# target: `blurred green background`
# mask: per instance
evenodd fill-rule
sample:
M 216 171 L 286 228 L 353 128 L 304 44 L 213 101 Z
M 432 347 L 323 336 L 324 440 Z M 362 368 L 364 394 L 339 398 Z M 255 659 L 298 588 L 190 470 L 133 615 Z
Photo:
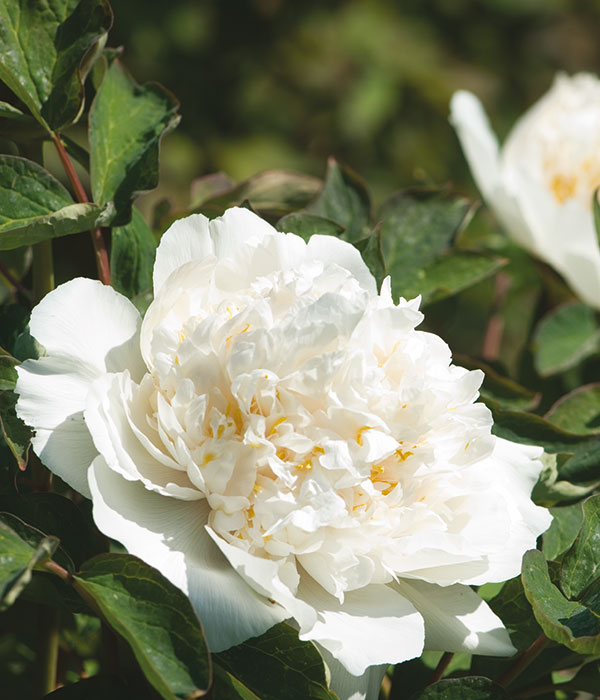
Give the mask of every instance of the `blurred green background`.
M 221 169 L 236 181 L 266 168 L 290 168 L 322 176 L 327 156 L 333 154 L 364 176 L 379 200 L 397 188 L 419 181 L 442 183 L 451 180 L 459 190 L 476 194 L 447 117 L 449 97 L 457 88 L 469 88 L 483 99 L 498 133 L 503 137 L 519 114 L 548 88 L 556 70 L 600 72 L 600 3 L 596 0 L 375 0 L 336 2 L 309 0 L 114 0 L 115 23 L 108 43 L 125 46 L 123 60 L 138 81 L 158 80 L 181 100 L 182 124 L 164 142 L 161 189 L 151 199 L 168 194 L 179 207 L 187 204 L 190 180 Z

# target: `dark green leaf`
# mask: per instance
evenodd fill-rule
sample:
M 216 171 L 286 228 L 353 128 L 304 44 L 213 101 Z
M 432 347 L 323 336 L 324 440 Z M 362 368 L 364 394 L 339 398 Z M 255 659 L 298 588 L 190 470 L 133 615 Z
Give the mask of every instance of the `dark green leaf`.
M 307 213 L 314 214 L 331 220 L 342 226 L 345 230 L 343 238 L 350 242 L 354 242 L 370 234 L 371 201 L 367 187 L 363 180 L 349 168 L 340 164 L 335 159 L 329 158 L 327 172 L 324 186 L 317 199 L 306 208 Z
M 417 277 L 412 285 L 404 284 L 401 293 L 406 298 L 413 298 L 419 294 L 422 296 L 424 305 L 440 300 L 453 295 L 496 273 L 502 267 L 507 263 L 506 259 L 489 253 L 466 250 L 453 249 L 442 255 L 429 266 L 418 271 Z
M 579 602 L 567 600 L 556 586 L 551 582 L 546 561 L 541 551 L 531 550 L 525 554 L 523 561 L 522 577 L 525 593 L 532 606 L 536 618 L 546 636 L 578 653 L 585 654 L 600 654 L 600 616 Z
M 280 700 L 282 688 L 286 688 L 286 700 L 331 700 L 336 697 L 328 690 L 322 658 L 313 644 L 309 642 L 301 642 L 298 638 L 298 633 L 285 623 L 279 623 L 259 637 L 250 639 L 240 645 L 214 655 L 217 662 L 263 700 Z
M 138 209 L 133 208 L 132 220 L 129 224 L 113 228 L 110 263 L 111 269 L 111 283 L 117 291 L 131 298 L 147 290 L 152 288 L 152 274 L 156 250 L 156 242 L 154 236 Z
M 520 650 L 527 648 L 539 637 L 541 630 L 533 614 L 531 606 L 526 598 L 520 576 L 506 582 L 499 593 L 495 597 L 488 601 L 488 605 L 500 618 L 509 632 L 513 645 Z
M 379 226 L 375 231 L 368 236 L 357 241 L 353 244 L 359 251 L 365 263 L 376 280 L 378 289 L 380 289 L 382 283 L 386 276 L 386 269 L 381 246 L 381 232 Z
M 234 183 L 224 172 L 217 172 L 195 179 L 190 186 L 190 208 L 194 209 L 199 207 L 205 202 L 209 200 L 231 191 L 236 187 Z
M 213 665 L 213 697 L 222 700 L 262 700 L 250 690 L 240 681 L 222 668 L 215 662 Z
M 250 202 L 255 210 L 265 215 L 281 216 L 306 206 L 318 193 L 324 185 L 320 179 L 304 174 L 281 170 L 269 170 L 258 173 L 227 191 L 223 192 L 204 201 L 198 210 L 212 217 L 220 215 L 229 207 L 242 204 L 246 199 Z
M 558 507 L 550 509 L 553 519 L 549 529 L 543 534 L 543 541 L 542 550 L 545 556 L 549 560 L 555 560 L 568 549 L 573 544 L 581 526 L 583 519 L 583 512 L 581 503 L 577 503 L 569 506 Z
M 211 681 L 210 660 L 200 625 L 188 598 L 156 570 L 135 557 L 125 554 L 104 554 L 87 561 L 75 579 L 77 589 L 81 588 L 92 598 L 110 626 L 128 642 L 146 678 L 165 699 L 186 698 L 194 694 L 199 698 L 209 688 Z
M 491 410 L 494 418 L 493 433 L 502 438 L 522 444 L 540 445 L 549 452 L 556 453 L 573 453 L 578 446 L 592 444 L 589 436 L 575 434 L 562 430 L 543 418 L 534 414 L 502 409 L 497 402 L 489 399 L 485 402 Z
M 15 107 L 5 102 L 0 101 L 0 118 L 22 120 L 31 118 L 26 116 L 23 112 Z
M 94 201 L 105 205 L 113 200 L 117 211 L 113 225 L 125 225 L 131 220 L 131 200 L 138 193 L 153 189 L 158 183 L 158 165 L 159 145 L 162 135 L 175 127 L 180 119 L 176 112 L 179 105 L 174 96 L 158 84 L 151 83 L 141 86 L 137 85 L 116 59 L 108 69 L 101 87 L 96 96 L 90 112 L 90 161 L 92 189 Z
M 75 120 L 81 112 L 84 97 L 83 82 L 97 43 L 104 37 L 112 23 L 112 12 L 107 0 L 55 0 L 51 3 L 43 2 L 25 2 L 21 0 L 0 0 L 0 78 L 27 106 L 39 122 L 47 128 L 58 130 Z
M 16 285 L 7 277 L 5 277 L 4 270 L 8 271 L 14 280 L 21 281 L 31 267 L 33 257 L 31 247 L 26 246 L 10 250 L 0 251 L 0 263 L 3 269 L 0 273 L 0 304 L 4 304 L 11 298 L 14 293 Z M 21 295 L 28 299 L 29 292 L 22 287 L 19 291 Z
M 19 495 L 0 495 L 0 510 L 13 514 L 46 535 L 53 535 L 59 538 L 61 542 L 61 547 L 69 556 L 77 568 L 86 560 L 100 553 L 105 549 L 102 539 L 98 533 L 90 517 L 86 517 L 80 508 L 68 498 L 55 493 L 43 493 L 39 492 Z
M 75 569 L 73 562 L 69 555 L 59 546 L 60 541 L 59 538 L 53 535 L 49 535 L 30 523 L 26 522 L 21 518 L 10 512 L 0 511 L 0 520 L 12 529 L 19 537 L 33 548 L 36 549 L 43 540 L 51 540 L 56 543 L 53 546 L 53 559 L 61 566 L 71 572 Z
M 47 239 L 81 232 L 98 225 L 103 225 L 110 217 L 111 207 L 102 208 L 94 204 L 75 204 L 66 189 L 49 173 L 36 163 L 19 157 L 0 155 L 0 250 L 12 249 L 31 244 Z
M 564 305 L 553 311 L 542 319 L 536 329 L 533 340 L 534 362 L 536 370 L 541 376 L 549 376 L 573 367 L 587 357 L 597 352 L 600 341 L 600 331 L 595 319 L 593 310 L 585 304 L 579 303 L 572 303 Z
M 510 697 L 505 690 L 488 678 L 472 676 L 458 679 L 445 679 L 433 684 L 429 686 L 422 692 L 413 696 L 414 700 L 510 700 Z
M 454 354 L 454 363 L 470 370 L 481 369 L 484 373 L 484 380 L 480 390 L 481 396 L 485 399 L 490 399 L 498 403 L 500 407 L 504 409 L 527 410 L 533 409 L 539 401 L 539 394 L 524 387 L 512 379 L 502 375 L 489 365 L 466 356 Z
M 312 235 L 332 235 L 341 238 L 344 231 L 344 227 L 331 220 L 313 214 L 309 214 L 302 212 L 288 214 L 280 219 L 276 225 L 277 230 L 287 233 L 293 233 L 302 237 L 304 240 L 308 241 Z
M 579 500 L 588 495 L 600 485 L 600 479 L 582 484 L 575 484 L 560 478 L 557 466 L 559 459 L 557 455 L 546 453 L 541 456 L 544 467 L 532 492 L 532 498 L 536 504 L 548 507 L 553 506 L 558 503 Z
M 14 602 L 31 579 L 32 571 L 36 565 L 52 556 L 58 544 L 58 540 L 54 538 L 41 538 L 37 545 L 33 546 L 23 539 L 14 529 L 4 522 L 5 518 L 0 518 L 0 610 L 7 608 Z
M 558 472 L 560 477 L 569 481 L 584 482 L 594 482 L 600 480 L 600 438 L 594 438 L 583 443 L 575 448 L 574 453 L 571 457 L 560 465 Z
M 592 583 L 600 576 L 600 495 L 589 497 L 583 504 L 583 520 L 580 531 L 572 546 L 563 557 L 560 575 L 560 585 L 565 595 L 570 598 L 576 598 Z
M 0 355 L 0 391 L 9 390 L 13 390 L 16 384 L 17 378 L 17 374 L 15 367 L 19 362 L 13 357 L 9 355 Z
M 600 384 L 590 384 L 581 387 L 568 394 L 555 403 L 546 416 L 547 420 L 562 429 L 571 432 L 580 434 L 591 433 L 600 433 Z
M 0 430 L 6 443 L 16 460 L 20 470 L 24 470 L 27 467 L 28 455 L 32 433 L 31 429 L 16 415 L 14 408 L 18 397 L 11 391 L 0 392 Z

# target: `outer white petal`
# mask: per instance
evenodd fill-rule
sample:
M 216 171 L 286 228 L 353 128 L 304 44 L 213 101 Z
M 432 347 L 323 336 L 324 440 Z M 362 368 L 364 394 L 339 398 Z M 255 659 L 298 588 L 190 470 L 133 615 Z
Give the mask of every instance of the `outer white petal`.
M 74 358 L 54 357 L 44 357 L 38 360 L 28 360 L 17 368 L 18 380 L 16 391 L 19 395 L 16 412 L 24 422 L 36 429 L 32 441 L 33 448 L 44 464 L 73 488 L 84 495 L 90 497 L 87 481 L 87 471 L 97 452 L 83 418 L 83 410 L 90 385 L 98 374 L 94 369 Z
M 227 258 L 236 259 L 242 246 L 257 247 L 266 239 L 276 233 L 275 229 L 263 219 L 247 209 L 238 207 L 228 208 L 222 216 L 211 221 L 210 226 L 216 256 L 220 259 Z
M 45 347 L 47 355 L 37 360 L 28 360 L 16 369 L 19 375 L 16 391 L 19 395 L 17 414 L 34 429 L 33 448 L 47 466 L 76 490 L 89 497 L 86 472 L 97 453 L 83 419 L 83 411 L 88 390 L 95 378 L 107 372 L 121 371 L 128 366 L 134 375 L 141 376 L 144 370 L 139 350 L 139 313 L 127 299 L 99 282 L 78 278 L 62 285 L 46 296 L 32 312 L 29 331 Z
M 340 700 L 377 700 L 381 686 L 388 664 L 370 667 L 359 677 L 350 674 L 338 660 L 324 648 L 320 646 L 320 651 L 330 671 L 330 686 Z
M 33 310 L 30 322 L 30 332 L 46 350 L 47 356 L 59 356 L 73 358 L 86 363 L 101 373 L 122 371 L 127 367 L 135 381 L 140 379 L 145 370 L 139 350 L 139 332 L 141 321 L 140 314 L 129 300 L 101 282 L 82 278 L 77 278 L 59 286 L 42 300 Z
M 450 120 L 456 131 L 471 171 L 479 188 L 486 199 L 491 200 L 501 181 L 500 159 L 498 141 L 490 126 L 488 118 L 478 98 L 470 92 L 461 89 L 452 96 L 450 104 Z
M 108 468 L 102 457 L 97 457 L 89 473 L 90 489 L 92 493 L 94 520 L 102 532 L 119 541 L 132 553 L 156 568 L 189 596 L 202 622 L 208 643 L 212 651 L 220 651 L 254 636 L 258 636 L 288 616 L 281 607 L 256 594 L 238 575 L 204 530 L 209 510 L 205 501 L 186 502 L 162 496 L 147 490 L 138 482 L 129 482 Z
M 489 607 L 471 588 L 459 584 L 443 587 L 416 580 L 402 579 L 391 585 L 413 603 L 425 619 L 425 648 L 430 650 L 473 653 L 482 655 L 503 656 L 510 656 L 516 652 L 501 621 Z
M 398 663 L 419 656 L 423 650 L 424 636 L 423 618 L 408 599 L 388 586 L 374 584 L 346 593 L 343 603 L 328 593 L 309 576 L 303 574 L 297 597 L 315 608 L 319 619 L 311 629 L 305 630 L 300 626 L 300 639 L 314 641 L 329 651 L 352 675 L 362 676 L 370 666 Z
M 334 263 L 351 272 L 365 290 L 374 296 L 378 293 L 375 279 L 365 263 L 358 250 L 353 246 L 333 236 L 313 235 L 308 241 L 306 255 L 307 259 L 321 260 L 325 263 Z
M 170 274 L 181 266 L 188 262 L 200 260 L 207 256 L 214 254 L 214 247 L 209 232 L 209 220 L 203 214 L 195 214 L 174 222 L 162 236 L 157 250 L 153 273 L 154 294 L 156 295 Z

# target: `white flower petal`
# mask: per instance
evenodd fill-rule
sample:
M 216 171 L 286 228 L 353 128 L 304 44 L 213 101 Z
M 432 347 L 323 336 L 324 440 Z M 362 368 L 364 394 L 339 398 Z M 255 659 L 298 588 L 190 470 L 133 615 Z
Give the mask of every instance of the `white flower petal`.
M 210 649 L 217 652 L 261 634 L 287 616 L 284 610 L 253 591 L 234 570 L 204 530 L 209 510 L 205 501 L 186 502 L 161 496 L 145 489 L 141 483 L 129 482 L 107 467 L 103 459 L 98 456 L 90 470 L 89 481 L 94 504 L 93 513 L 95 522 L 103 533 L 119 541 L 132 553 L 156 568 L 189 596 L 201 620 Z
M 118 372 L 127 368 L 134 379 L 139 380 L 145 371 L 139 350 L 139 332 L 141 319 L 137 310 L 129 300 L 101 282 L 82 278 L 77 278 L 59 286 L 45 297 L 32 312 L 30 324 L 31 335 L 44 347 L 48 356 L 68 357 L 88 364 L 99 372 Z
M 98 454 L 83 418 L 83 411 L 90 384 L 97 376 L 95 369 L 75 358 L 55 357 L 43 357 L 38 360 L 28 360 L 17 367 L 18 379 L 16 391 L 19 396 L 16 408 L 17 414 L 24 422 L 35 429 L 32 445 L 35 452 L 45 465 L 77 491 L 88 497 L 90 496 L 87 481 L 87 469 Z
M 468 587 L 460 584 L 444 587 L 415 580 L 402 579 L 391 585 L 414 604 L 415 608 L 422 614 L 425 621 L 425 649 L 430 650 L 473 653 L 482 655 L 503 656 L 510 656 L 516 652 L 501 621 L 481 598 Z
M 345 667 L 330 653 L 325 649 L 317 644 L 330 673 L 330 687 L 335 693 L 339 700 L 377 700 L 382 682 L 389 664 L 369 667 L 362 675 L 358 677 L 349 673 Z
M 343 604 L 329 594 L 310 577 L 302 574 L 297 597 L 315 609 L 319 618 L 313 627 L 305 629 L 300 624 L 300 639 L 314 641 L 326 649 L 353 675 L 361 677 L 369 666 L 398 663 L 419 656 L 423 650 L 424 632 L 423 618 L 407 598 L 385 585 L 371 585 L 346 593 Z
M 351 272 L 353 276 L 368 293 L 372 295 L 377 293 L 376 281 L 356 248 L 333 236 L 314 235 L 309 239 L 306 252 L 306 258 L 336 264 Z

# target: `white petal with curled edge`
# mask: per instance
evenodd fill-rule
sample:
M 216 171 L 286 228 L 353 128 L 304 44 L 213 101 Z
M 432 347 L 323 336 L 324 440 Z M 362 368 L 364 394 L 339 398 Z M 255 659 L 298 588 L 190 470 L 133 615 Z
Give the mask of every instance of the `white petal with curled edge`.
M 235 259 L 239 256 L 240 248 L 245 246 L 255 248 L 267 238 L 276 233 L 275 229 L 266 221 L 249 210 L 241 207 L 233 207 L 226 210 L 224 214 L 210 222 L 211 236 L 213 240 L 215 253 L 218 259 L 228 258 Z
M 470 168 L 480 190 L 486 198 L 491 199 L 501 180 L 499 147 L 497 139 L 490 126 L 488 118 L 478 98 L 469 91 L 461 90 L 452 95 L 450 106 L 450 120 L 456 131 Z
M 255 593 L 235 571 L 204 530 L 209 510 L 205 501 L 183 501 L 165 497 L 147 490 L 140 482 L 129 482 L 108 468 L 101 456 L 94 461 L 89 474 L 90 489 L 93 497 L 93 514 L 95 522 L 103 533 L 121 542 L 128 550 L 156 568 L 189 596 L 203 625 L 208 644 L 212 651 L 219 651 L 259 635 L 288 616 L 282 608 Z
M 470 587 L 460 584 L 444 587 L 416 580 L 401 579 L 390 585 L 412 602 L 422 615 L 425 621 L 425 649 L 430 650 L 473 653 L 482 655 L 501 656 L 511 656 L 516 651 L 502 622 L 489 607 Z
M 45 348 L 47 356 L 57 356 L 75 358 L 90 365 L 100 373 L 123 371 L 126 367 L 137 382 L 145 371 L 139 348 L 139 334 L 141 319 L 138 311 L 128 299 L 98 281 L 78 278 L 59 286 L 45 297 L 33 310 L 30 322 L 30 333 Z
M 322 261 L 326 263 L 334 263 L 351 272 L 354 277 L 358 280 L 362 288 L 372 295 L 377 295 L 376 281 L 363 259 L 358 249 L 335 237 L 322 235 L 314 235 L 308 240 L 306 255 L 307 260 L 313 259 Z
M 186 263 L 193 261 L 197 261 L 214 254 L 214 247 L 209 232 L 209 219 L 201 214 L 195 214 L 174 222 L 162 236 L 156 254 L 153 275 L 154 294 L 156 295 L 171 273 Z
M 359 677 L 350 674 L 342 664 L 336 659 L 323 647 L 318 647 L 330 672 L 330 687 L 335 693 L 339 700 L 377 700 L 381 686 L 388 664 L 370 667 Z
M 343 604 L 328 593 L 308 575 L 302 574 L 297 598 L 314 607 L 319 617 L 313 628 L 305 629 L 300 624 L 300 639 L 313 641 L 328 650 L 352 675 L 362 676 L 369 666 L 398 663 L 419 656 L 423 650 L 424 638 L 424 625 L 422 616 L 408 599 L 388 586 L 373 584 L 354 591 L 346 592 Z
M 95 369 L 75 358 L 53 357 L 43 357 L 38 360 L 27 360 L 17 368 L 18 378 L 16 392 L 20 395 L 16 407 L 17 415 L 36 430 L 32 442 L 33 448 L 44 464 L 73 488 L 84 495 L 90 497 L 87 480 L 87 470 L 98 453 L 83 418 L 83 411 L 89 387 L 97 375 Z

